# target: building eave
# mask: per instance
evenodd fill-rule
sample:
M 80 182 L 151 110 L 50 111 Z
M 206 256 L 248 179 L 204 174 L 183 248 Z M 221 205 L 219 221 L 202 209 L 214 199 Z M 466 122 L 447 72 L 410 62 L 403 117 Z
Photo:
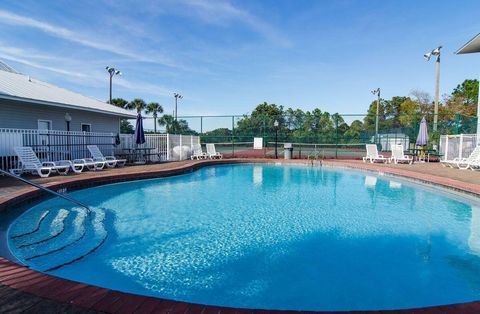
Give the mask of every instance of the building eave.
M 480 51 L 480 32 L 455 52 L 457 54 L 458 54 L 479 53 Z
M 38 104 L 57 107 L 62 108 L 72 109 L 85 111 L 99 113 L 116 116 L 123 118 L 127 118 L 132 119 L 136 118 L 136 114 L 122 113 L 117 112 L 98 109 L 90 108 L 79 106 L 68 104 L 52 102 L 42 100 L 26 98 L 15 96 L 4 94 L 0 94 L 0 99 L 10 100 L 15 101 Z

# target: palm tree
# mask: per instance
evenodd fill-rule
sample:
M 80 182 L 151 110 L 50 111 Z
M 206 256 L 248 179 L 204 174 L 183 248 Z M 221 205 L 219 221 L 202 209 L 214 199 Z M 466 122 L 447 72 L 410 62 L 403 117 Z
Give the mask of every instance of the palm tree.
M 163 107 L 159 104 L 155 102 L 150 102 L 146 107 L 146 114 L 148 114 L 152 113 L 154 121 L 154 133 L 157 133 L 157 119 L 158 113 L 163 113 Z
M 175 118 L 171 115 L 164 115 L 158 120 L 158 124 L 161 126 L 165 126 L 166 127 L 166 131 L 167 133 L 171 133 L 174 132 L 176 124 Z
M 139 115 L 143 109 L 144 110 L 146 106 L 145 100 L 137 98 L 128 103 L 127 105 L 126 103 L 125 109 L 134 110 L 136 110 Z M 112 101 L 113 103 L 113 100 Z
M 125 107 L 128 103 L 128 101 L 122 98 L 116 98 L 112 99 L 112 100 L 111 104 L 117 107 L 124 108 L 125 110 Z

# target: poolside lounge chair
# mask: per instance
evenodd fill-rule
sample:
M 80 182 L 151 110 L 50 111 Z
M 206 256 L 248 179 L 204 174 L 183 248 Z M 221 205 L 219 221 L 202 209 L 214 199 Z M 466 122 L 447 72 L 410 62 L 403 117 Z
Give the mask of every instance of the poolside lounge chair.
M 452 160 L 442 160 L 441 163 L 445 166 L 449 166 L 453 168 L 457 168 L 463 170 L 470 169 L 474 170 L 480 167 L 478 165 L 480 162 L 480 146 L 477 146 L 472 152 L 468 158 L 459 158 L 457 157 Z
M 401 145 L 392 145 L 391 148 L 392 155 L 389 160 L 390 163 L 393 162 L 396 164 L 401 163 L 405 163 L 412 164 L 413 162 L 413 157 L 404 154 L 404 150 L 403 145 L 399 144 Z
M 47 162 L 41 162 L 38 158 L 36 154 L 31 147 L 14 147 L 14 151 L 18 157 L 21 169 L 21 173 L 26 172 L 39 175 L 41 177 L 48 177 L 52 173 L 56 173 L 64 175 L 68 174 L 69 170 L 71 166 L 69 161 Z
M 192 144 L 192 149 L 193 153 L 191 157 L 192 160 L 196 159 L 198 160 L 202 159 L 206 159 L 208 157 L 207 153 L 203 152 L 202 149 L 201 144 L 194 144 L 193 146 Z
M 207 154 L 210 159 L 222 159 L 223 157 L 223 155 L 221 153 L 217 152 L 215 148 L 215 144 L 206 144 Z
M 123 167 L 126 163 L 126 159 L 117 159 L 113 156 L 104 156 L 102 152 L 99 149 L 97 145 L 87 145 L 87 147 L 91 154 L 93 158 L 93 161 L 98 162 L 96 161 L 104 162 L 105 164 L 108 168 L 112 168 L 118 165 L 119 167 Z
M 366 144 L 366 156 L 362 158 L 364 162 L 370 161 L 370 163 L 378 162 L 382 162 L 385 163 L 389 160 L 382 155 L 379 155 L 378 152 L 377 145 L 375 144 Z
M 105 164 L 105 162 L 103 161 L 94 161 L 93 158 L 85 158 L 81 159 L 76 159 L 72 162 L 78 165 L 83 165 L 83 169 L 85 169 L 85 168 L 92 171 L 101 170 L 104 168 Z

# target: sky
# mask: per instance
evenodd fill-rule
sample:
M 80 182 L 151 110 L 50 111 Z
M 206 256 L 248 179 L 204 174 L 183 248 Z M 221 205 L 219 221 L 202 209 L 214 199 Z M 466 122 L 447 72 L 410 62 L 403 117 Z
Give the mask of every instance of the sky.
M 185 96 L 179 103 L 178 116 L 248 114 L 256 105 L 265 101 L 288 107 L 310 110 L 316 108 L 333 113 L 365 113 L 374 96 L 369 91 L 380 86 L 383 98 L 409 94 L 413 90 L 423 90 L 433 95 L 435 83 L 435 61 L 426 62 L 423 58 L 424 53 L 442 44 L 440 94 L 446 94 L 465 79 L 480 77 L 480 54 L 454 55 L 455 51 L 480 32 L 480 1 L 378 0 L 336 1 L 278 0 L 214 0 L 119 1 L 115 0 L 56 1 L 2 0 L 0 4 L 0 59 L 22 73 L 104 101 L 108 100 L 108 75 L 104 67 L 109 65 L 122 71 L 123 75 L 114 77 L 113 96 L 128 99 L 139 98 L 160 103 L 167 113 L 172 113 L 174 106 L 173 92 L 177 92 Z

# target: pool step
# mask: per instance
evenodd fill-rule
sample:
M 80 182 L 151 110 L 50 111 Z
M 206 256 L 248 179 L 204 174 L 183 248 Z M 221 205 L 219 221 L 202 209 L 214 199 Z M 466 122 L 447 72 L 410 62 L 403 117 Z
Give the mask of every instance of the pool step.
M 28 232 L 21 236 L 16 236 L 11 238 L 13 243 L 14 243 L 15 247 L 20 248 L 26 247 L 48 241 L 60 235 L 63 231 L 65 227 L 64 223 L 66 219 L 69 215 L 69 211 L 64 209 L 57 210 L 49 210 L 50 213 L 46 215 L 39 224 L 39 228 L 35 231 L 31 232 Z M 28 220 L 26 219 L 25 223 L 28 227 Z M 17 224 L 23 224 L 20 220 Z
M 87 217 L 87 210 L 83 208 L 74 208 L 64 222 L 65 229 L 59 235 L 46 241 L 39 243 L 19 248 L 19 250 L 26 261 L 45 255 L 47 255 L 63 249 L 75 243 L 85 236 L 86 230 L 86 225 L 85 220 Z
M 51 211 L 47 210 L 39 214 L 41 215 L 37 218 L 33 218 L 35 222 L 31 224 L 30 228 L 24 226 L 26 225 L 22 224 L 17 224 L 18 227 L 22 226 L 21 230 L 16 230 L 11 231 L 12 233 L 11 238 L 14 239 L 18 238 L 32 234 L 36 232 L 40 229 L 40 226 L 50 212 Z
M 104 210 L 100 209 L 94 209 L 86 218 L 84 221 L 85 232 L 78 238 L 72 237 L 71 241 L 66 245 L 61 246 L 45 254 L 34 257 L 30 256 L 26 263 L 36 269 L 47 272 L 52 271 L 73 263 L 93 252 L 104 243 L 107 237 L 107 232 L 105 228 L 105 218 L 106 214 Z M 70 229 L 68 232 L 71 233 Z

